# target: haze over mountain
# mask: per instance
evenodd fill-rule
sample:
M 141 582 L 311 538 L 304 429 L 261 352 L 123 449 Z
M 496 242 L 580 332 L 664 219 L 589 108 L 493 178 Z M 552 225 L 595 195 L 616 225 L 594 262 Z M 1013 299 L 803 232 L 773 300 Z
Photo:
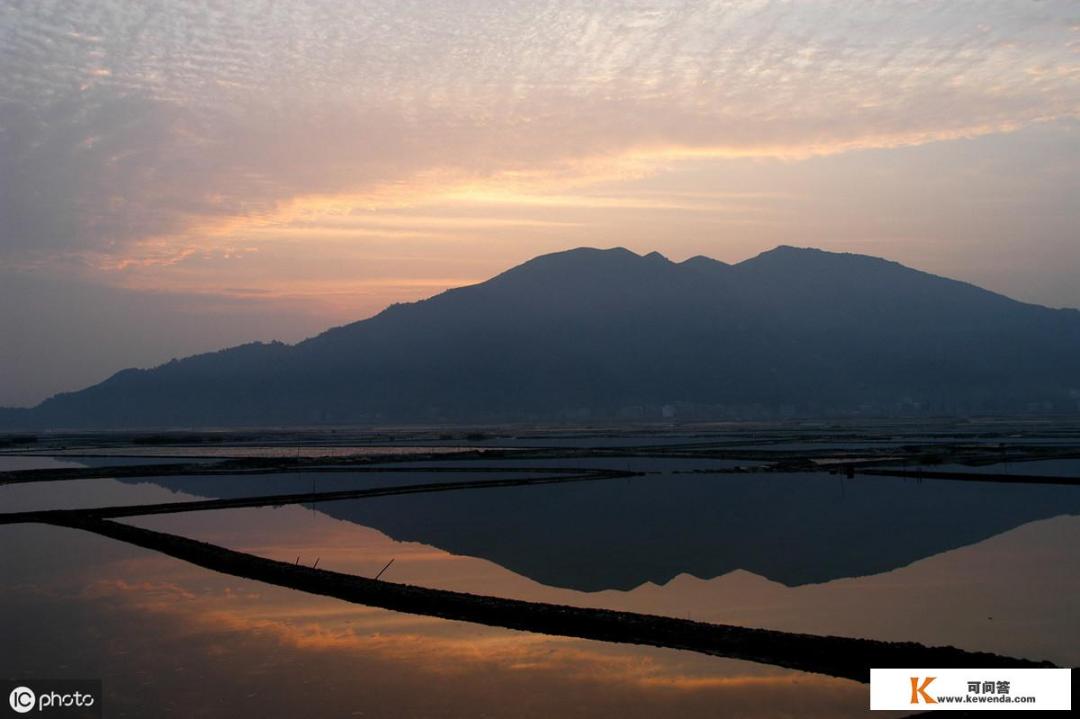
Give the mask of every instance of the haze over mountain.
M 677 264 L 656 253 L 641 256 L 624 249 L 579 249 L 538 257 L 482 283 L 448 291 L 424 301 L 394 305 L 370 319 L 339 327 L 294 345 L 256 343 L 173 361 L 151 370 L 127 369 L 88 389 L 56 396 L 29 410 L 4 410 L 0 419 L 10 427 L 123 427 L 257 425 L 328 423 L 691 418 L 761 418 L 795 416 L 1077 412 L 1080 407 L 1080 312 L 1025 304 L 979 288 L 873 257 L 783 246 L 732 266 L 700 256 Z

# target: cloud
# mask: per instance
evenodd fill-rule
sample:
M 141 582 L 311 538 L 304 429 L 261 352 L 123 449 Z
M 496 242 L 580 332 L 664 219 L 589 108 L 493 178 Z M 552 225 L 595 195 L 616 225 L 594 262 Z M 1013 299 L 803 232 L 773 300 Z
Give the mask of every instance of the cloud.
M 880 254 L 1039 302 L 1075 305 L 1077 145 L 1080 111 L 1080 41 L 1073 2 L 896 1 L 654 0 L 597 3 L 580 0 L 381 0 L 281 2 L 246 0 L 219 5 L 168 0 L 40 0 L 0 4 L 0 294 L 25 310 L 8 320 L 0 402 L 25 402 L 105 376 L 113 370 L 257 338 L 291 340 L 448 287 L 484 279 L 534 255 L 581 245 L 658 249 L 676 259 L 702 253 L 735 261 L 782 242 Z
M 299 202 L 357 196 L 431 199 L 433 177 L 459 187 L 502 188 L 508 181 L 563 185 L 649 175 L 684 160 L 756 157 L 798 159 L 868 148 L 900 146 L 1000 132 L 1080 113 L 1070 5 L 955 2 L 901 3 L 659 2 L 630 4 L 495 2 L 233 3 L 217 9 L 191 3 L 110 1 L 7 4 L 0 12 L 4 42 L 0 44 L 0 256 L 23 263 L 75 257 L 98 267 L 122 268 L 125 262 L 178 262 L 205 247 L 206 239 L 288 211 Z

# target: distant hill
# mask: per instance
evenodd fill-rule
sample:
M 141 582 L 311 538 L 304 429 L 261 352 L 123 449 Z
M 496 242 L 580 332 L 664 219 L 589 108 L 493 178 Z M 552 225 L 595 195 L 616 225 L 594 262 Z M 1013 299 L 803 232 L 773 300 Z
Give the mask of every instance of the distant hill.
M 120 427 L 442 422 L 757 418 L 800 416 L 958 415 L 1076 412 L 1080 409 L 1080 312 L 1021 303 L 971 285 L 921 272 L 878 258 L 783 246 L 732 266 L 700 256 L 677 264 L 656 253 L 641 256 L 624 249 L 579 249 L 538 257 L 480 284 L 451 290 L 421 302 L 393 305 L 373 318 L 333 329 L 295 345 L 255 343 L 179 360 L 149 370 L 127 369 L 86 390 L 58 395 L 30 410 L 5 410 L 0 420 L 10 427 Z

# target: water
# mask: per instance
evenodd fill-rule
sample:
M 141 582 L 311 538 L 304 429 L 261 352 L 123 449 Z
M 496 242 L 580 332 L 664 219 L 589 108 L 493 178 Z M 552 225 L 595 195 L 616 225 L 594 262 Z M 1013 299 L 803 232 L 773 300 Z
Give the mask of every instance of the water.
M 372 577 L 392 559 L 385 580 L 513 598 L 625 610 L 788 631 L 952 645 L 1072 665 L 1080 663 L 1080 615 L 1073 600 L 1080 588 L 1080 487 L 830 476 L 818 473 L 730 474 L 728 461 L 621 457 L 577 463 L 565 458 L 501 463 L 530 469 L 522 474 L 484 473 L 482 477 L 537 476 L 547 466 L 599 465 L 648 471 L 646 476 L 587 482 L 128 518 L 123 521 L 276 559 Z M 368 608 L 210 572 L 168 557 L 72 529 L 32 525 L 0 526 L 3 617 L 18 617 L 0 625 L 0 676 L 103 678 L 110 716 L 298 716 L 716 716 L 718 709 L 744 716 L 859 716 L 867 714 L 868 690 L 861 684 L 757 664 L 682 652 L 531 634 Z M 456 472 L 297 474 L 70 481 L 0 487 L 2 511 L 119 505 L 309 491 L 476 478 L 469 470 L 490 462 L 469 459 Z M 73 466 L 72 458 L 0 457 L 0 469 Z

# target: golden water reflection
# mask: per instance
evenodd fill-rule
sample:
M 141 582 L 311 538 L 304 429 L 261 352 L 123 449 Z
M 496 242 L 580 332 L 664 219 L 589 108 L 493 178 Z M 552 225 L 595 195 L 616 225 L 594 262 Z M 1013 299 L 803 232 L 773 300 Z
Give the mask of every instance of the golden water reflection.
M 0 574 L 5 581 L 0 603 L 0 676 L 103 678 L 110 716 L 465 716 L 807 716 L 837 717 L 867 715 L 868 690 L 857 683 L 691 653 L 545 636 L 374 609 L 209 572 L 174 559 L 74 530 L 23 524 L 0 527 Z M 291 562 L 373 577 L 391 558 L 386 580 L 531 600 L 595 606 L 794 631 L 947 644 L 1075 665 L 1080 663 L 1080 649 L 1069 639 L 1080 635 L 1080 619 L 1071 600 L 1080 591 L 1080 570 L 1070 548 L 1080 546 L 1080 517 L 1064 516 L 1030 523 L 979 543 L 933 556 L 887 573 L 790 588 L 741 570 L 706 581 L 684 574 L 661 586 L 648 583 L 627 591 L 583 592 L 546 586 L 482 558 L 454 555 L 427 544 L 396 541 L 375 529 L 333 518 L 309 507 L 292 506 L 137 518 L 124 521 Z M 190 497 L 148 484 L 128 485 L 107 481 L 4 488 L 0 495 L 9 510 L 53 502 L 60 491 L 75 505 L 184 500 Z
M 867 689 L 857 683 L 683 652 L 544 636 L 372 609 L 212 573 L 160 555 L 66 528 L 1 527 L 0 540 L 72 557 L 68 572 L 35 571 L 30 555 L 5 558 L 4 572 L 21 580 L 11 584 L 0 600 L 5 616 L 21 617 L 0 629 L 2 645 L 18 649 L 0 658 L 0 671 L 13 676 L 102 676 L 111 716 L 231 716 L 252 711 L 256 716 L 654 716 L 678 713 L 687 716 L 850 716 L 865 713 Z

